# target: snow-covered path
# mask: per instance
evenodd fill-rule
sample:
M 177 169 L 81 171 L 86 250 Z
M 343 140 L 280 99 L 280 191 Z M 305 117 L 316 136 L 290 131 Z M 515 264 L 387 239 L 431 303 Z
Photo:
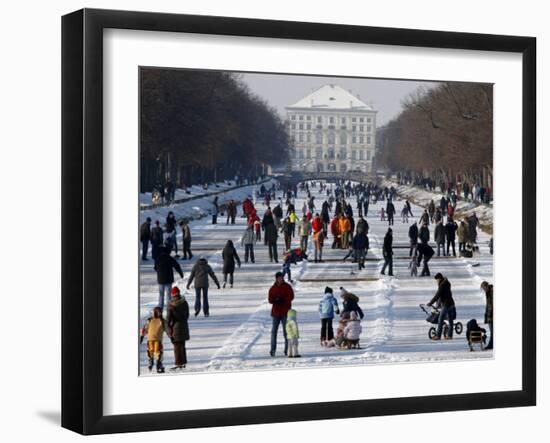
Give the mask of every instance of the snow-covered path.
M 208 218 L 191 222 L 193 261 L 180 261 L 185 274 L 184 282 L 178 282 L 180 289 L 184 290 L 191 267 L 200 254 L 207 258 L 221 281 L 221 250 L 228 239 L 233 240 L 244 265 L 235 271 L 235 287 L 218 290 L 212 283 L 209 293 L 210 318 L 191 316 L 189 323 L 191 339 L 187 343 L 188 366 L 185 372 L 208 371 L 225 371 L 316 366 L 479 358 L 492 358 L 492 352 L 469 352 L 464 332 L 451 341 L 432 342 L 428 338 L 429 325 L 418 304 L 428 302 L 437 288 L 433 277 L 411 278 L 408 269 L 408 225 L 396 216 L 394 227 L 394 278 L 379 275 L 383 263 L 381 247 L 388 223 L 380 221 L 379 211 L 384 202 L 370 206 L 368 217 L 370 245 L 365 270 L 357 272 L 357 265 L 341 261 L 347 251 L 329 249 L 333 239 L 329 233 L 323 253 L 324 263 L 304 262 L 292 267 L 295 295 L 293 308 L 297 310 L 300 333 L 300 359 L 288 359 L 282 354 L 283 338 L 279 329 L 277 357 L 269 357 L 271 322 L 267 293 L 281 264 L 270 264 L 266 246 L 261 241 L 255 246 L 256 264 L 244 264 L 244 252 L 240 245 L 240 238 L 247 221 L 239 215 L 235 225 L 226 225 L 224 220 L 213 226 Z M 435 256 L 430 262 L 431 275 L 439 271 L 450 279 L 457 308 L 458 320 L 464 324 L 473 317 L 482 324 L 486 298 L 480 293 L 479 286 L 484 279 L 492 282 L 493 262 L 487 246 L 488 236 L 480 231 L 478 237 L 481 254 L 471 259 Z M 318 304 L 326 286 L 333 287 L 336 296 L 341 285 L 360 297 L 360 305 L 365 313 L 361 343 L 362 349 L 345 351 L 334 348 L 324 348 L 319 345 L 320 327 Z M 141 325 L 158 301 L 157 278 L 150 261 L 141 264 L 140 280 L 141 286 L 140 309 Z M 166 337 L 164 361 L 167 368 L 173 364 L 172 346 Z M 141 374 L 148 375 L 145 341 L 140 348 Z M 192 314 L 194 301 L 193 287 L 186 295 Z M 295 205 L 300 214 L 305 193 L 300 193 Z M 313 192 L 319 207 L 323 199 L 314 188 Z M 259 201 L 256 205 L 261 217 L 265 208 Z M 420 207 L 412 206 L 414 216 L 421 215 Z M 402 202 L 396 201 L 397 214 L 401 212 Z M 294 237 L 292 247 L 299 246 L 299 237 Z M 279 237 L 279 256 L 282 252 L 283 239 Z M 311 240 L 308 253 L 313 257 Z M 433 239 L 433 224 L 430 230 Z

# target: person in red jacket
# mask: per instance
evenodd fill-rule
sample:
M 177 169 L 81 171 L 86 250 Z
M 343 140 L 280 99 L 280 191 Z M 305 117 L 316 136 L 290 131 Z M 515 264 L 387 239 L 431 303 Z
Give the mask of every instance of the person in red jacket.
M 312 229 L 314 234 L 322 230 L 323 228 L 323 224 L 319 214 L 316 214 L 312 222 Z
M 284 354 L 287 355 L 288 347 L 288 342 L 286 332 L 286 327 L 287 313 L 291 308 L 294 295 L 292 287 L 284 281 L 284 277 L 282 272 L 277 272 L 275 275 L 275 282 L 268 292 L 268 302 L 272 305 L 271 313 L 272 319 L 271 344 L 270 355 L 274 358 L 277 344 L 277 335 L 279 324 L 282 324 L 282 328 L 285 342 L 284 350 Z

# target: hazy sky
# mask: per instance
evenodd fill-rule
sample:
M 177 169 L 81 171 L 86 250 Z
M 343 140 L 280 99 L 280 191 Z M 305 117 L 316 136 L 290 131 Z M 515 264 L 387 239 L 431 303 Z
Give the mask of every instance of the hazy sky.
M 286 116 L 283 108 L 296 102 L 324 84 L 336 84 L 347 90 L 351 90 L 355 96 L 359 95 L 361 100 L 378 110 L 377 119 L 377 124 L 379 128 L 401 112 L 401 101 L 420 86 L 432 87 L 437 83 L 400 80 L 362 79 L 356 78 L 309 76 L 265 74 L 242 74 L 243 79 L 249 86 L 252 91 L 264 99 L 278 110 L 282 117 Z

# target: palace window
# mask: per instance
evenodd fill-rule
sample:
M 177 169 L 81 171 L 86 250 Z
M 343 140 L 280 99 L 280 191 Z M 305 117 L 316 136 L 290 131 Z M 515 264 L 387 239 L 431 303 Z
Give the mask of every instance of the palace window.
M 291 115 L 291 120 L 296 120 L 296 115 Z
M 303 121 L 304 117 L 303 115 L 300 115 L 299 118 L 300 121 Z
M 318 144 L 322 144 L 323 140 L 323 136 L 321 131 L 319 131 L 315 133 L 316 139 L 316 143 Z
M 298 127 L 299 127 L 299 130 L 303 130 L 304 128 L 304 127 L 303 123 L 300 123 Z
M 328 143 L 332 145 L 335 144 L 335 136 L 334 132 L 329 132 L 328 135 Z
M 340 152 L 340 158 L 343 160 L 347 159 L 347 153 L 346 149 L 341 149 Z
M 364 132 L 364 126 L 362 125 L 359 126 L 359 131 L 362 132 Z
M 306 118 L 307 121 L 311 121 L 311 116 L 309 115 L 307 115 Z
M 334 159 L 335 157 L 334 149 L 333 148 L 329 148 L 328 151 L 328 158 L 330 159 Z
M 356 150 L 352 150 L 352 160 L 356 160 L 357 158 L 357 152 Z
M 359 158 L 360 160 L 364 160 L 364 152 L 365 151 L 361 150 L 359 152 Z
M 371 159 L 371 151 L 369 150 L 367 150 L 367 160 L 370 161 Z
M 369 124 L 367 127 L 367 132 L 371 132 L 371 127 Z
M 346 172 L 347 168 L 347 165 L 344 163 L 343 162 L 340 166 L 340 171 L 342 172 Z
M 364 137 L 365 136 L 361 135 L 359 137 L 359 143 L 362 144 L 364 143 Z
M 291 125 L 291 129 L 293 130 L 297 127 L 296 126 L 293 122 Z
M 307 131 L 308 130 L 311 130 L 311 124 L 308 123 L 306 126 Z
M 355 125 L 352 126 L 352 131 L 355 132 L 357 131 L 357 126 Z
M 352 123 L 355 123 L 357 119 L 356 118 L 352 118 Z
M 302 133 L 300 133 L 298 137 L 299 142 L 303 142 L 304 140 L 304 134 Z
M 369 144 L 370 146 L 371 142 L 371 136 L 369 135 L 367 135 L 367 144 Z
M 367 123 L 371 123 L 372 119 L 371 118 L 367 118 Z
M 346 119 L 347 118 L 343 117 L 341 119 L 341 124 L 344 125 L 346 124 Z
M 364 122 L 364 118 L 360 118 L 359 120 L 361 124 L 362 123 Z
M 340 144 L 343 145 L 347 145 L 347 133 L 343 131 L 340 134 Z
M 318 147 L 317 149 L 316 147 L 316 157 L 317 159 L 321 159 L 322 157 L 322 148 Z
M 307 142 L 311 142 L 311 135 L 312 134 L 308 133 L 306 135 L 306 140 Z
M 357 143 L 357 138 L 358 137 L 354 136 L 352 138 L 352 143 L 355 144 Z
M 332 124 L 334 123 L 334 117 L 329 117 L 329 123 Z
M 320 117 L 317 117 L 317 122 L 318 124 L 322 124 L 322 117 L 318 116 Z

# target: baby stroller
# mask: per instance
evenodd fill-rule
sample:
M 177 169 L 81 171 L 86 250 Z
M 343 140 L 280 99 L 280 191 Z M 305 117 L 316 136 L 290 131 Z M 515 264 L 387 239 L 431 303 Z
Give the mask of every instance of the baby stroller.
M 426 321 L 432 324 L 437 325 L 439 320 L 440 310 L 432 306 L 432 312 L 429 312 L 424 304 L 419 305 L 423 312 L 427 315 Z M 463 331 L 463 326 L 461 322 L 454 322 L 454 332 L 457 334 L 461 334 Z M 429 339 L 433 339 L 436 335 L 436 326 L 431 326 L 428 332 Z M 448 320 L 444 320 L 443 331 L 443 336 L 446 337 L 448 336 L 449 328 Z

